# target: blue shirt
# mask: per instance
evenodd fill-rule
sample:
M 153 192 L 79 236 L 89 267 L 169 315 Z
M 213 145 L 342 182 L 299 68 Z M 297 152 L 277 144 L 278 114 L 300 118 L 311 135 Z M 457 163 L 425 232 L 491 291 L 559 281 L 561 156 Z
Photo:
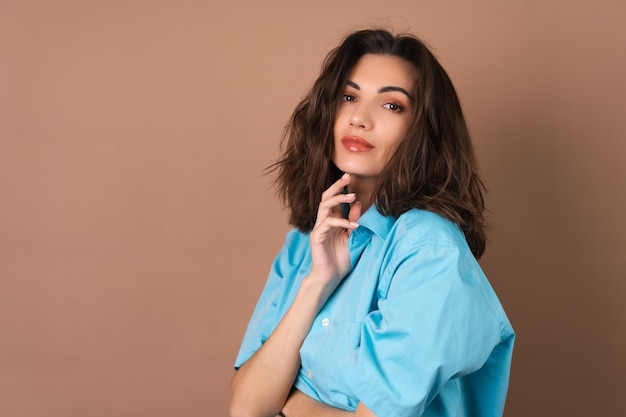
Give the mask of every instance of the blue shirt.
M 432 212 L 413 209 L 396 218 L 382 216 L 373 205 L 358 221 L 361 226 L 350 234 L 348 245 L 353 268 L 328 300 L 317 316 L 300 350 L 301 367 L 294 386 L 314 399 L 338 408 L 354 411 L 360 400 L 379 417 L 408 416 L 470 416 L 493 417 L 502 415 L 508 386 L 514 332 L 499 301 L 468 246 L 461 230 L 453 223 Z M 237 369 L 257 351 L 270 335 L 294 300 L 301 281 L 312 269 L 308 234 L 293 230 L 288 233 L 284 246 L 274 261 L 266 284 L 248 326 L 235 365 Z

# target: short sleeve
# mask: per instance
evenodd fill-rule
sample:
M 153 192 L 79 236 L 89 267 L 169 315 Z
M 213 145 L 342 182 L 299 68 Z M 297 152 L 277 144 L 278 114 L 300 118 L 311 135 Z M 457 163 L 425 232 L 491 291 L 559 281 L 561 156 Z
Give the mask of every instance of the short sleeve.
M 469 249 L 452 240 L 446 240 L 415 245 L 400 245 L 384 272 L 389 282 L 388 290 L 378 302 L 378 308 L 368 315 L 363 324 L 360 344 L 352 366 L 345 369 L 344 380 L 356 397 L 378 416 L 420 416 L 449 380 L 472 373 L 482 367 L 501 338 L 501 330 L 491 289 Z
M 286 298 L 289 294 L 290 288 L 293 284 L 293 279 L 303 260 L 306 251 L 304 243 L 308 242 L 308 237 L 295 229 L 288 232 L 283 246 L 273 262 L 263 290 L 250 319 L 234 365 L 236 370 L 240 367 L 258 350 L 271 334 L 284 313 L 279 307 L 284 308 Z

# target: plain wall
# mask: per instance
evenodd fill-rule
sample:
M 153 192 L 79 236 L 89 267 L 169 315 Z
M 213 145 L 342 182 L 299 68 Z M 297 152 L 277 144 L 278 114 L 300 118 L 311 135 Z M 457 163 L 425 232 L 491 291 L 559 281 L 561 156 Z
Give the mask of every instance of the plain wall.
M 481 262 L 518 332 L 506 417 L 626 415 L 622 392 L 626 384 L 626 221 L 626 81 L 626 4 L 622 1 L 343 1 L 14 1 L 0 0 L 0 415 L 9 417 L 136 416 L 225 416 L 232 365 L 247 322 L 271 262 L 288 229 L 285 213 L 262 170 L 278 156 L 280 136 L 291 112 L 318 73 L 322 57 L 350 30 L 375 25 L 422 35 L 447 68 L 461 96 L 488 191 L 489 245 Z

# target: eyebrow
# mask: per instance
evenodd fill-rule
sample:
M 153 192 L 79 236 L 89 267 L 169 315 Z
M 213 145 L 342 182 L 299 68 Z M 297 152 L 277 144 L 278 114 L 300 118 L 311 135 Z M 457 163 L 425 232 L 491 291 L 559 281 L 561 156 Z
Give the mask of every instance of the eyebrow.
M 412 101 L 413 101 L 413 99 L 411 95 L 404 88 L 396 86 L 384 86 L 384 87 L 379 88 L 378 93 L 392 92 L 399 92 L 405 95 Z M 346 83 L 346 84 L 356 89 L 356 90 L 360 90 L 360 86 L 354 82 L 350 80 L 349 79 Z

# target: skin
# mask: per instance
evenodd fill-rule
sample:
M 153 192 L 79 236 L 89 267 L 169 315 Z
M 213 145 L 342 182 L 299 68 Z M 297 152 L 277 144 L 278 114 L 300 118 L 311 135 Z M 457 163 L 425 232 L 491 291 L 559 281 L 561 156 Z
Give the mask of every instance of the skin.
M 287 417 L 336 416 L 375 417 L 365 404 L 360 403 L 354 413 L 337 409 L 315 401 L 292 387 L 300 366 L 299 350 L 318 312 L 350 269 L 350 259 L 347 245 L 349 234 L 358 227 L 357 219 L 371 204 L 371 196 L 377 177 L 404 136 L 410 122 L 412 99 L 403 92 L 409 92 L 415 79 L 410 64 L 400 58 L 387 55 L 365 55 L 357 62 L 350 75 L 339 106 L 334 127 L 335 143 L 332 158 L 336 165 L 345 172 L 349 172 L 327 189 L 322 195 L 316 223 L 310 234 L 312 265 L 311 273 L 303 279 L 295 300 L 267 341 L 234 375 L 231 385 L 231 417 L 272 417 L 281 412 Z M 359 151 L 347 149 L 340 140 L 346 136 L 363 138 L 374 147 Z M 351 204 L 348 219 L 344 219 L 340 213 L 340 203 Z M 349 186 L 350 194 L 341 194 L 345 186 Z
M 386 164 L 392 152 L 396 149 L 406 133 L 411 121 L 413 99 L 410 93 L 415 80 L 414 71 L 410 63 L 399 57 L 388 55 L 378 55 L 366 54 L 357 63 L 348 77 L 348 82 L 344 89 L 340 105 L 338 109 L 334 126 L 334 145 L 332 160 L 338 168 L 345 172 L 350 172 L 353 177 L 350 187 L 357 195 L 365 210 L 372 204 L 371 195 L 378 175 Z M 340 141 L 347 136 L 356 136 L 364 139 L 374 147 L 366 152 L 350 151 Z

